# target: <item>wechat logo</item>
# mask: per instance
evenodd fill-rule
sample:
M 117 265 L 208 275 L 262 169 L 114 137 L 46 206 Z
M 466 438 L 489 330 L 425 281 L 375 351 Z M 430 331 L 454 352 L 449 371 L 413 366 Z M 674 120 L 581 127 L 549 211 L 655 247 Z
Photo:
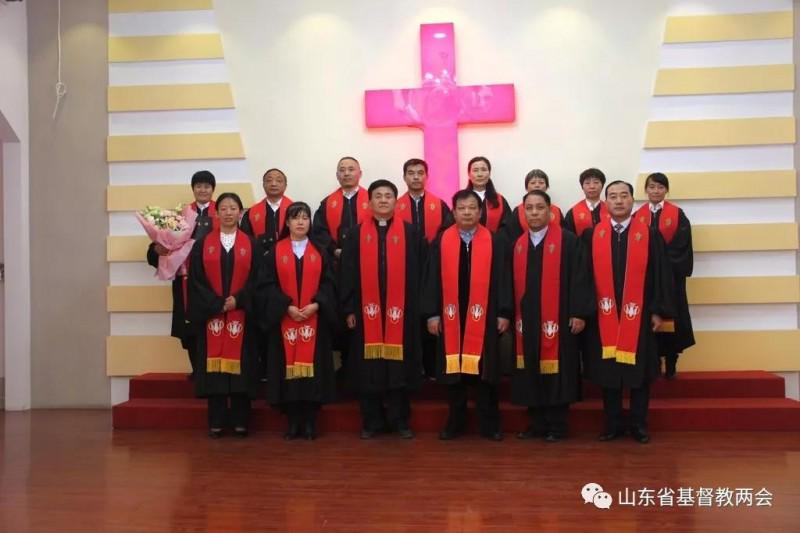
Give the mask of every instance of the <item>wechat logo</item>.
M 609 493 L 603 491 L 603 489 L 598 483 L 587 483 L 581 490 L 581 495 L 584 501 L 584 504 L 590 503 L 596 505 L 594 506 L 600 509 L 609 509 L 613 503 L 613 499 Z

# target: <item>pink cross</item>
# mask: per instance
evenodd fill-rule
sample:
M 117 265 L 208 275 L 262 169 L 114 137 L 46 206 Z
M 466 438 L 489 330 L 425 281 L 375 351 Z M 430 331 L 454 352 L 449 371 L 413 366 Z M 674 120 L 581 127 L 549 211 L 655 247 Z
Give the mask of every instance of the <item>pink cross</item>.
M 367 90 L 365 94 L 366 127 L 389 127 L 408 126 L 422 128 L 424 135 L 424 156 L 429 166 L 430 181 L 428 187 L 432 192 L 449 203 L 452 196 L 460 187 L 458 145 L 458 126 L 462 124 L 513 122 L 515 118 L 515 93 L 513 84 L 460 86 L 456 82 L 454 27 L 452 22 L 420 25 L 422 88 L 409 89 Z

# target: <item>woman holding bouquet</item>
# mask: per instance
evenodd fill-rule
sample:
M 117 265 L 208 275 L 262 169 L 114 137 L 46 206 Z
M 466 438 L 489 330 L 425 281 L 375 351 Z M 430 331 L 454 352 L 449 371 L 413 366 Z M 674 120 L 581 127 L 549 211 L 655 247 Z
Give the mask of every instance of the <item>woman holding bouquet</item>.
M 262 315 L 269 333 L 267 394 L 269 403 L 278 406 L 288 417 L 288 428 L 284 438 L 290 440 L 303 436 L 310 441 L 316 438 L 316 415 L 320 405 L 332 401 L 335 393 L 335 378 L 330 335 L 337 322 L 337 313 L 332 264 L 323 247 L 308 239 L 311 225 L 311 209 L 305 202 L 294 202 L 287 208 L 285 226 L 272 254 L 267 256 L 264 271 L 266 286 L 266 306 Z
M 197 354 L 195 383 L 197 395 L 208 398 L 209 437 L 216 438 L 222 436 L 225 426 L 230 423 L 236 436 L 247 437 L 251 399 L 256 394 L 258 386 L 257 360 L 257 326 L 254 314 L 259 260 L 262 254 L 254 240 L 237 228 L 243 207 L 239 196 L 233 193 L 223 193 L 217 200 L 219 227 L 195 242 L 190 258 L 190 279 L 188 297 L 188 315 L 197 336 Z

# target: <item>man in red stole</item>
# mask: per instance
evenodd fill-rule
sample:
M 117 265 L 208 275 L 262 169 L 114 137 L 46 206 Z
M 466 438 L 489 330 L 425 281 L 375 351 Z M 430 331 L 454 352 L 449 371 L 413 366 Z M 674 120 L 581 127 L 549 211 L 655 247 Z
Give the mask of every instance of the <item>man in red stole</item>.
M 419 386 L 422 373 L 418 304 L 420 269 L 425 257 L 425 241 L 412 224 L 394 216 L 397 199 L 397 187 L 388 180 L 376 180 L 368 189 L 372 214 L 352 230 L 341 255 L 340 299 L 347 326 L 352 332 L 347 368 L 351 383 L 359 395 L 362 418 L 361 439 L 370 439 L 386 429 L 396 430 L 402 438 L 409 439 L 415 436 L 409 427 L 410 407 L 408 391 Z
M 481 211 L 480 197 L 473 190 L 462 190 L 455 194 L 453 200 L 455 224 L 443 232 L 431 246 L 422 309 L 430 333 L 438 336 L 437 377 L 439 382 L 448 386 L 449 414 L 446 426 L 440 434 L 440 439 L 449 440 L 458 437 L 466 428 L 466 415 L 468 386 L 477 387 L 477 405 L 480 433 L 484 438 L 497 441 L 502 440 L 497 389 L 502 374 L 498 346 L 498 336 L 508 330 L 513 312 L 513 303 L 509 261 L 503 232 L 492 235 L 490 231 L 479 223 Z
M 196 240 L 201 239 L 215 227 L 219 227 L 215 203 L 212 198 L 216 183 L 214 175 L 209 170 L 202 170 L 194 173 L 191 179 L 191 187 L 194 200 L 190 205 L 198 214 L 192 236 Z M 187 351 L 191 369 L 188 379 L 193 379 L 195 372 L 195 362 L 197 358 L 197 345 L 193 328 L 188 326 L 186 308 L 186 299 L 188 280 L 187 273 L 178 273 L 172 283 L 172 314 L 171 335 L 181 340 L 182 347 Z M 159 244 L 151 243 L 147 251 L 147 263 L 157 269 L 159 256 L 167 255 L 169 251 Z
M 359 186 L 362 173 L 359 162 L 353 157 L 345 156 L 338 161 L 336 175 L 340 188 L 324 198 L 314 216 L 313 229 L 315 240 L 328 250 L 334 258 L 338 260 L 341 254 L 344 242 L 350 229 L 359 224 L 369 217 L 369 200 L 367 191 Z
M 624 434 L 626 429 L 622 419 L 623 387 L 630 388 L 630 416 L 629 427 L 632 437 L 642 444 L 650 441 L 646 423 L 649 403 L 649 384 L 660 374 L 660 362 L 655 332 L 660 329 L 664 318 L 674 316 L 672 274 L 661 233 L 632 216 L 633 200 L 633 185 L 623 181 L 613 181 L 605 190 L 611 219 L 602 221 L 582 236 L 589 252 L 594 281 L 597 310 L 596 318 L 588 326 L 584 355 L 584 370 L 588 378 L 602 387 L 606 426 L 605 432 L 599 436 L 602 441 L 612 440 Z
M 528 229 L 513 244 L 512 248 L 515 312 L 515 369 L 512 374 L 512 402 L 528 407 L 530 422 L 528 429 L 518 434 L 518 438 L 527 439 L 538 437 L 550 442 L 558 441 L 567 435 L 567 418 L 569 405 L 580 398 L 580 356 L 579 335 L 584 329 L 586 319 L 594 314 L 594 298 L 586 256 L 579 238 L 552 221 L 550 198 L 546 191 L 536 190 L 526 194 L 522 202 Z
M 593 227 L 601 221 L 608 218 L 608 211 L 606 205 L 600 198 L 606 178 L 601 170 L 594 168 L 585 169 L 580 175 L 579 179 L 585 198 L 576 203 L 567 213 L 564 219 L 564 227 L 568 229 L 580 237 L 586 230 Z
M 265 194 L 265 198 L 248 209 L 241 221 L 241 228 L 244 232 L 258 240 L 264 252 L 268 252 L 276 241 L 284 225 L 286 209 L 293 201 L 285 195 L 287 184 L 287 178 L 280 169 L 274 168 L 266 171 L 262 178 L 262 184 Z

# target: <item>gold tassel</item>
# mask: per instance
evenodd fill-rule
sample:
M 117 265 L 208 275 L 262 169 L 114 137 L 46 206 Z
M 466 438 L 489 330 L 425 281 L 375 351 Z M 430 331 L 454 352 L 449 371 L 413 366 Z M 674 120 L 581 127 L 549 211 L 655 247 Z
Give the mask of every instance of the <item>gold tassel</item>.
M 334 371 L 338 371 L 342 366 L 342 358 L 341 351 L 336 350 L 332 352 L 333 362 Z
M 616 346 L 603 346 L 602 349 L 602 359 L 615 359 L 616 357 Z
M 237 375 L 241 374 L 241 365 L 240 361 L 236 360 L 228 359 L 221 359 L 221 372 Z
M 460 367 L 459 354 L 446 354 L 446 374 L 453 374 L 460 373 Z
M 298 364 L 294 366 L 296 369 L 295 371 L 298 378 L 314 378 L 314 364 Z
M 540 360 L 540 374 L 558 374 L 559 370 L 559 360 Z
M 522 354 L 517 354 L 516 357 L 516 368 L 519 369 L 524 369 L 525 367 L 524 359 L 524 355 Z
M 637 364 L 636 363 L 636 353 L 634 352 L 616 351 L 616 359 L 618 363 L 633 365 Z
M 364 344 L 364 359 L 380 359 L 381 357 L 383 344 Z
M 403 345 L 396 345 L 384 344 L 382 352 L 382 358 L 386 360 L 397 361 L 403 361 Z
M 462 354 L 461 363 L 461 372 L 465 374 L 478 375 L 479 373 L 479 367 L 480 355 Z
M 207 361 L 207 365 L 206 372 L 211 373 L 217 373 L 221 371 L 221 358 L 208 358 Z

